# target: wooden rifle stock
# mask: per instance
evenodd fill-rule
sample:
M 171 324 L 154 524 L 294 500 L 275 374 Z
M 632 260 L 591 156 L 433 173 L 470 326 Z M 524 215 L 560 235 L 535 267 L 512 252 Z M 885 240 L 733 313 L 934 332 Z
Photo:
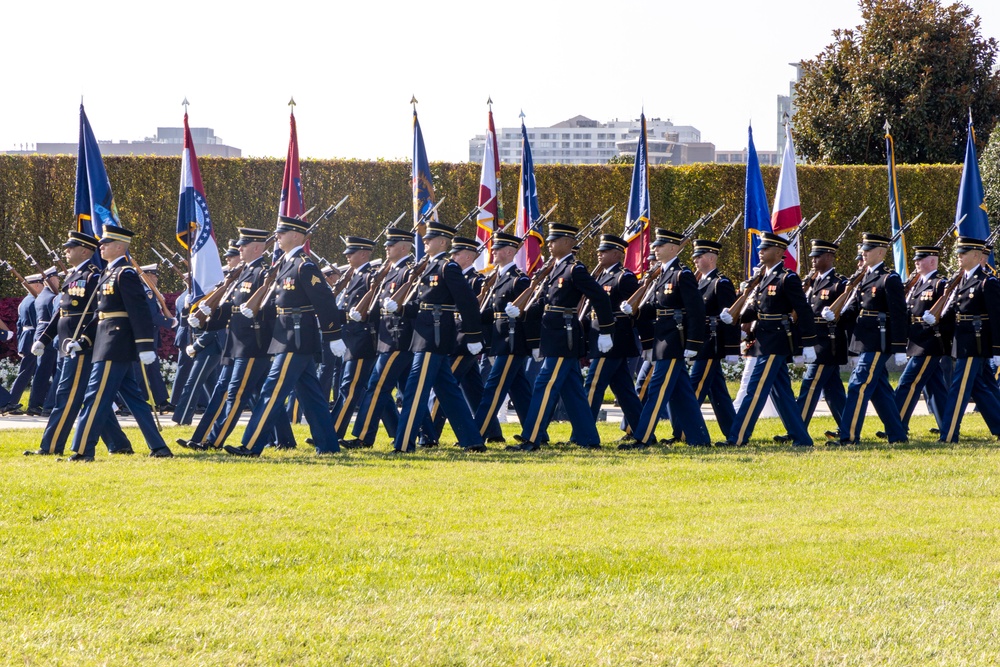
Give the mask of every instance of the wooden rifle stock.
M 10 263 L 5 260 L 0 260 L 0 265 L 12 274 L 21 284 L 30 294 L 30 290 L 27 283 L 24 278 Z
M 478 298 L 480 310 L 481 313 L 485 311 L 487 305 L 491 302 L 497 281 L 499 272 L 499 267 L 495 267 L 486 277 Z
M 658 264 L 657 266 L 648 271 L 638 289 L 631 295 L 627 301 L 631 308 L 633 316 L 637 315 L 641 305 L 647 302 L 647 293 L 650 292 L 655 282 L 662 272 L 662 264 Z
M 961 282 L 965 272 L 959 269 L 955 276 L 947 284 L 944 291 L 937 301 L 932 306 L 929 311 L 940 322 L 944 310 L 954 292 L 958 287 Z
M 137 263 L 133 257 L 129 256 L 129 261 L 138 274 L 140 278 L 145 285 L 154 295 L 158 302 L 161 312 L 166 319 L 173 319 L 174 315 L 170 311 L 163 296 L 156 287 L 152 285 L 148 276 Z
M 512 302 L 523 314 L 527 309 L 537 298 L 540 294 L 542 284 L 554 267 L 554 261 L 550 257 L 537 272 L 532 277 L 528 288 L 515 299 Z
M 867 267 L 863 267 L 858 271 L 849 279 L 844 291 L 829 307 L 832 312 L 836 315 L 834 321 L 839 320 L 843 310 L 854 291 L 861 281 L 867 271 Z
M 377 295 L 380 293 L 389 270 L 393 267 L 393 263 L 386 261 L 374 278 L 370 287 L 355 308 L 361 316 L 361 321 L 367 321 L 371 307 Z
M 744 309 L 746 302 L 750 295 L 762 280 L 767 271 L 763 266 L 759 272 L 750 278 L 743 292 L 738 296 L 736 301 L 726 310 L 733 319 L 735 324 L 737 322 Z
M 230 288 L 236 281 L 245 267 L 245 263 L 241 262 L 228 274 L 224 280 L 220 283 L 203 299 L 201 303 L 213 311 L 219 307 L 227 294 Z M 209 316 L 204 314 L 201 310 L 196 308 L 192 311 L 203 326 Z
M 416 292 L 416 288 L 422 275 L 429 263 L 430 259 L 430 255 L 425 255 L 417 264 L 414 268 L 407 282 L 397 289 L 390 298 L 401 307 L 407 303 Z

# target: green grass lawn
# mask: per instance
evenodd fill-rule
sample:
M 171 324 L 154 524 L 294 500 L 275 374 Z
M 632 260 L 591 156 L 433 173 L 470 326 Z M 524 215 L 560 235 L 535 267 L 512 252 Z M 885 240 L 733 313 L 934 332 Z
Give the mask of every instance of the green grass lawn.
M 307 450 L 268 452 L 258 461 L 180 450 L 174 460 L 111 457 L 101 450 L 92 465 L 22 457 L 21 450 L 37 445 L 38 430 L 0 433 L 0 629 L 0 665 L 996 665 L 1000 659 L 1000 501 L 1000 452 L 978 416 L 968 416 L 961 446 L 938 445 L 927 432 L 931 418 L 914 419 L 911 445 L 795 450 L 767 442 L 781 428 L 776 419 L 759 423 L 754 447 L 733 450 L 657 448 L 641 452 L 583 451 L 561 444 L 531 455 L 499 451 L 468 456 L 450 447 L 394 458 L 384 436 L 372 450 L 319 458 Z M 606 444 L 620 435 L 612 425 L 600 425 Z M 553 427 L 553 440 L 568 439 L 568 425 Z M 818 435 L 833 423 L 819 418 L 809 430 Z M 168 443 L 192 429 L 167 429 Z M 864 432 L 871 438 L 880 423 L 870 418 Z M 138 452 L 143 440 L 130 430 Z

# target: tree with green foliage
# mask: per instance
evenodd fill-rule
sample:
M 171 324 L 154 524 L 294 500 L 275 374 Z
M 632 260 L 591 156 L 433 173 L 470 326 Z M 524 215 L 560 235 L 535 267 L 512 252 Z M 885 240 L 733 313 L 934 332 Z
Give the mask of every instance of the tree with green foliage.
M 796 89 L 794 122 L 798 152 L 810 161 L 832 164 L 874 164 L 886 161 L 884 123 L 891 122 L 897 163 L 943 163 L 962 162 L 970 108 L 980 137 L 988 138 L 1000 110 L 1000 72 L 994 71 L 998 50 L 997 40 L 980 36 L 980 18 L 962 3 L 944 6 L 939 0 L 860 0 L 863 24 L 853 29 L 834 30 L 834 41 L 813 59 L 802 62 L 802 75 Z
M 995 229 L 1000 223 L 1000 131 L 994 130 L 991 135 L 986 148 L 980 155 L 979 160 L 980 171 L 983 182 L 986 202 L 991 228 Z

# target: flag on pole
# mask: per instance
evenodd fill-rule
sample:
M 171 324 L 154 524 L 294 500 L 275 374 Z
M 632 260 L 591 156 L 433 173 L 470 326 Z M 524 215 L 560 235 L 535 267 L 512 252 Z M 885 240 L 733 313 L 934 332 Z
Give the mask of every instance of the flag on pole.
M 294 108 L 290 114 L 290 138 L 286 156 L 279 206 L 278 215 L 293 217 L 299 217 L 305 210 L 301 181 L 296 121 L 294 115 Z M 294 107 L 294 101 L 290 103 Z
M 479 192 L 478 205 L 482 207 L 477 217 L 477 240 L 488 248 L 478 255 L 474 268 L 481 271 L 487 269 L 491 263 L 491 247 L 493 231 L 502 228 L 505 224 L 502 206 L 502 190 L 500 172 L 500 162 L 492 110 L 488 111 L 488 127 L 485 141 Z
M 517 215 L 514 233 L 525 239 L 515 258 L 516 265 L 530 276 L 541 264 L 541 246 L 544 238 L 534 227 L 540 215 L 537 189 L 530 146 L 522 111 L 521 116 L 522 149 L 521 154 L 521 170 L 519 186 Z
M 188 251 L 190 270 L 190 288 L 192 303 L 205 296 L 215 285 L 223 280 L 222 266 L 203 186 L 194 145 L 188 123 L 188 113 L 184 113 L 184 142 L 180 178 L 180 188 L 176 232 L 177 241 Z
M 794 148 L 789 124 L 785 122 L 785 128 L 786 140 L 770 224 L 773 232 L 787 237 L 789 233 L 798 227 L 802 220 L 796 173 Z M 797 240 L 786 248 L 784 262 L 786 267 L 795 273 L 798 268 L 798 245 Z
M 889 130 L 890 126 L 887 119 L 885 126 L 886 134 L 885 134 L 887 158 L 888 180 L 888 202 L 891 232 L 893 236 L 899 231 L 903 223 L 902 212 L 899 201 L 894 152 L 894 142 Z M 904 282 L 908 280 L 907 261 L 907 252 L 904 233 L 894 243 L 893 250 L 895 270 Z
M 425 229 L 425 224 L 420 222 L 423 215 L 435 206 L 435 197 L 432 176 L 415 106 L 413 112 L 413 128 L 414 134 L 412 176 L 412 185 L 415 240 L 414 251 L 416 259 L 421 259 L 424 253 L 423 237 Z M 438 221 L 437 211 L 430 217 L 431 221 Z
M 757 153 L 754 145 L 751 125 L 748 129 L 748 155 L 746 171 L 745 199 L 744 210 L 744 225 L 747 235 L 745 270 L 745 277 L 749 278 L 753 270 L 759 263 L 759 256 L 760 232 L 772 232 L 768 205 Z
M 647 270 L 650 241 L 651 202 L 649 187 L 646 120 L 643 112 L 640 117 L 641 129 L 633 169 L 628 209 L 624 230 L 624 237 L 628 244 L 626 252 L 624 267 L 641 276 Z
M 965 219 L 958 227 L 957 231 L 959 235 L 982 239 L 987 239 L 990 234 L 990 230 L 984 194 L 984 189 L 978 166 L 975 144 L 975 134 L 970 110 L 967 139 L 967 143 L 956 210 L 956 221 L 965 215 Z
M 80 126 L 74 216 L 77 222 L 77 231 L 101 238 L 104 226 L 120 227 L 121 226 L 109 179 L 105 168 L 97 141 L 81 102 L 80 109 Z M 95 253 L 94 261 L 101 265 L 100 253 Z

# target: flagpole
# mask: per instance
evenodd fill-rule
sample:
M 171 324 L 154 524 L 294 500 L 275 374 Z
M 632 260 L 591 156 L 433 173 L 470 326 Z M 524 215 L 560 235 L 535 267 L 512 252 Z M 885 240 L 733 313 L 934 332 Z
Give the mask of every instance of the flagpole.
M 188 231 L 186 247 L 188 270 L 188 307 L 190 311 L 193 311 L 194 292 L 193 288 L 194 282 L 194 272 L 192 250 L 192 238 L 190 220 L 188 223 Z M 188 121 L 188 106 L 190 104 L 185 95 L 182 105 L 184 108 L 184 119 L 185 131 L 187 131 Z M 177 309 L 175 303 L 175 311 Z

